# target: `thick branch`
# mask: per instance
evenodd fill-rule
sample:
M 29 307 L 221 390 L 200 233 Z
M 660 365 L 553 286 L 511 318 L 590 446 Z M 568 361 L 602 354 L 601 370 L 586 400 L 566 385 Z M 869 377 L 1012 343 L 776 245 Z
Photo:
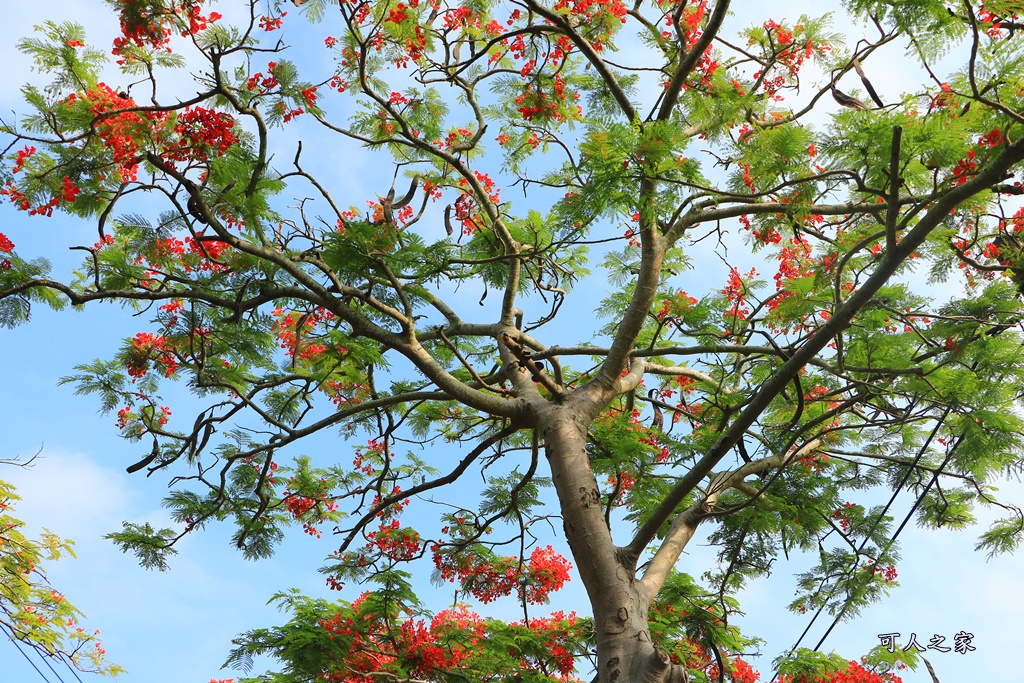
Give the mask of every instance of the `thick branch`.
M 618 392 L 618 382 L 624 369 L 648 314 L 659 285 L 666 242 L 661 238 L 654 218 L 657 187 L 653 180 L 646 179 L 642 182 L 640 204 L 642 216 L 647 215 L 647 220 L 641 219 L 641 261 L 633 294 L 623 314 L 607 355 L 594 378 L 581 388 L 573 398 L 578 397 L 578 405 L 587 407 L 588 417 L 594 417 Z
M 674 513 L 678 506 L 728 453 L 774 399 L 815 355 L 843 330 L 848 327 L 853 318 L 883 286 L 896 274 L 900 267 L 938 225 L 949 216 L 950 211 L 976 194 L 1001 181 L 1007 171 L 1024 158 L 1024 138 L 1005 148 L 993 161 L 973 178 L 935 201 L 913 229 L 908 232 L 900 243 L 887 251 L 873 273 L 834 313 L 782 366 L 777 373 L 761 385 L 743 410 L 704 457 L 685 475 L 681 478 L 637 532 L 630 547 L 646 547 L 654 538 L 658 530 Z
M 527 5 L 531 10 L 561 29 L 594 67 L 625 116 L 630 121 L 634 121 L 637 116 L 635 109 L 606 63 L 585 38 L 572 28 L 566 16 L 557 13 L 539 4 L 534 0 L 526 0 Z
M 900 166 L 900 153 L 902 134 L 902 127 L 896 125 L 893 130 L 893 135 L 889 168 L 889 189 L 887 199 L 886 228 L 886 249 L 893 249 L 896 244 L 896 226 L 899 213 L 899 192 L 902 182 L 899 174 Z
M 701 36 L 691 50 L 687 52 L 678 65 L 666 89 L 666 93 L 657 116 L 658 120 L 667 120 L 672 114 L 682 92 L 685 81 L 697 64 L 718 33 L 727 14 L 730 3 L 728 0 L 720 0 L 708 21 Z
M 672 568 L 701 523 L 714 508 L 722 492 L 729 488 L 746 488 L 743 483 L 746 477 L 781 467 L 820 447 L 820 439 L 814 439 L 792 454 L 779 454 L 748 463 L 731 472 L 724 472 L 713 476 L 711 485 L 702 500 L 688 508 L 673 519 L 670 530 L 649 564 L 641 581 L 645 593 L 652 598 L 658 593 Z M 623 550 L 628 557 L 639 557 L 644 548 L 632 544 Z M 752 500 L 761 492 L 753 492 Z

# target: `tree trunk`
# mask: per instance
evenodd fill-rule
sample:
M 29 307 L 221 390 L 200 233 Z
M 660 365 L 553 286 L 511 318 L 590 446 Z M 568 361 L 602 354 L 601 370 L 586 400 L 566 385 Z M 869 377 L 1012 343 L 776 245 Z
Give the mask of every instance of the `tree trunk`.
M 683 668 L 670 662 L 668 655 L 655 649 L 648 626 L 648 610 L 651 596 L 645 596 L 636 579 L 635 568 L 622 560 L 622 555 L 614 544 L 607 524 L 596 479 L 590 466 L 586 446 L 587 420 L 571 407 L 548 404 L 538 417 L 538 428 L 542 434 L 555 488 L 559 499 L 565 532 L 573 558 L 591 602 L 596 632 L 599 683 L 685 683 L 687 677 Z

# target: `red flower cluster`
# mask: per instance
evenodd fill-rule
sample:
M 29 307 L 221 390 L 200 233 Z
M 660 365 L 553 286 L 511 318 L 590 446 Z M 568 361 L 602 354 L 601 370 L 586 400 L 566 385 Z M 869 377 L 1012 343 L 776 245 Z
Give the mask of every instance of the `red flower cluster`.
M 542 547 L 538 546 L 534 548 L 531 554 L 526 585 L 526 601 L 532 604 L 541 604 L 547 602 L 549 593 L 559 591 L 570 578 L 571 563 L 549 546 Z
M 869 671 L 857 662 L 850 661 L 845 669 L 812 677 L 802 674 L 797 676 L 789 675 L 783 675 L 778 677 L 779 683 L 902 683 L 902 679 L 892 674 L 880 674 Z
M 331 80 L 329 84 L 331 88 L 337 90 L 337 92 L 342 93 L 346 91 L 348 87 L 348 82 L 344 79 L 336 75 Z
M 312 86 L 301 91 L 303 98 L 309 107 L 315 107 L 317 98 L 317 86 Z
M 977 145 L 981 147 L 997 147 L 1004 143 L 1005 139 L 1002 133 L 999 129 L 994 129 L 978 139 Z
M 542 604 L 547 602 L 549 593 L 559 590 L 568 580 L 573 565 L 549 546 L 542 548 L 538 546 L 534 549 L 528 562 L 522 562 L 515 556 L 496 557 L 492 562 L 472 553 L 441 552 L 441 547 L 435 544 L 431 547 L 435 565 L 443 579 L 461 584 L 462 588 L 485 604 L 516 592 L 530 604 Z
M 850 509 L 856 507 L 856 504 L 847 501 L 842 507 L 838 509 L 832 514 L 832 518 L 837 520 L 840 526 L 844 532 L 848 532 L 851 527 L 851 522 L 848 516 Z
M 441 611 L 428 622 L 420 618 L 405 620 L 397 624 L 391 624 L 378 613 L 363 613 L 363 597 L 352 604 L 351 608 L 319 623 L 320 627 L 331 634 L 332 639 L 339 638 L 348 648 L 342 670 L 325 674 L 324 680 L 334 683 L 367 683 L 377 679 L 378 674 L 398 667 L 405 676 L 420 679 L 435 679 L 438 672 L 450 670 L 472 657 L 486 633 L 486 624 L 478 615 L 461 606 Z
M 381 524 L 377 531 L 368 532 L 367 536 L 370 547 L 375 549 L 393 561 L 405 561 L 414 559 L 421 554 L 423 547 L 419 534 L 415 530 L 407 528 L 401 528 L 398 520 L 394 520 L 387 524 Z
M 23 150 L 19 150 L 16 154 L 16 161 L 14 166 L 12 169 L 12 173 L 17 173 L 22 169 L 26 159 L 37 151 L 35 146 L 26 145 Z
M 813 275 L 821 267 L 811 257 L 811 245 L 806 239 L 794 237 L 790 239 L 789 245 L 781 249 L 778 256 L 780 263 L 778 271 L 773 277 L 775 281 L 777 294 L 767 302 L 768 309 L 773 312 L 786 300 L 796 296 L 794 292 L 785 288 L 787 281 L 795 280 Z M 773 230 L 775 237 L 772 242 L 781 242 L 781 236 Z
M 479 658 L 493 666 L 485 647 L 492 625 L 464 606 L 443 610 L 430 619 L 408 618 L 400 621 L 370 606 L 368 595 L 364 594 L 349 607 L 318 623 L 344 651 L 335 661 L 342 662 L 340 666 L 323 674 L 323 681 L 330 683 L 370 683 L 385 675 L 398 671 L 404 679 L 437 680 L 445 672 L 460 668 L 472 670 L 486 665 L 473 660 Z M 576 657 L 572 651 L 581 634 L 575 613 L 554 612 L 547 618 L 530 619 L 528 625 L 521 622 L 508 625 L 514 632 L 527 629 L 544 644 L 546 655 L 521 653 L 514 645 L 502 656 L 519 658 L 518 664 L 513 661 L 510 675 L 520 671 L 557 671 L 552 677 L 562 681 L 571 681 Z
M 129 421 L 132 417 L 131 408 L 130 406 L 126 406 L 117 412 L 117 420 L 116 425 L 119 430 L 123 430 L 127 425 Z
M 409 16 L 406 5 L 403 3 L 399 2 L 391 10 L 385 20 L 387 22 L 391 22 L 396 24 L 400 24 L 406 20 Z M 469 8 L 463 7 L 461 9 L 469 11 Z M 447 16 L 446 18 L 446 25 L 447 23 Z
M 19 209 L 28 211 L 28 215 L 40 215 L 50 217 L 55 209 L 62 203 L 72 203 L 81 192 L 80 188 L 72 182 L 68 176 L 63 176 L 61 193 L 46 202 L 35 207 L 31 207 L 30 203 L 23 193 L 18 192 L 13 184 L 9 181 L 8 186 L 0 191 L 1 195 L 9 195 L 12 202 L 17 203 Z
M 283 19 L 288 13 L 283 11 L 280 16 L 276 18 L 272 18 L 264 15 L 259 18 L 259 25 L 264 31 L 269 32 L 280 29 L 283 24 Z
M 542 120 L 550 120 L 561 122 L 566 120 L 566 115 L 560 109 L 561 103 L 567 99 L 564 91 L 565 83 L 561 76 L 556 75 L 551 93 L 543 92 L 534 88 L 534 84 L 528 84 L 525 91 L 515 98 L 517 110 L 525 121 Z M 578 104 L 575 111 L 577 116 L 583 110 Z M 571 95 L 574 100 L 579 98 L 579 93 L 575 92 Z M 528 64 L 523 67 L 526 76 Z
M 813 385 L 804 395 L 804 400 L 809 403 L 817 401 L 823 401 L 830 410 L 836 408 L 839 404 L 835 395 L 831 395 L 831 390 L 824 386 L 820 385 Z M 825 396 L 830 396 L 827 400 Z
M 524 120 L 531 121 L 537 118 L 543 118 L 554 117 L 557 111 L 557 104 L 548 98 L 545 93 L 534 90 L 532 84 L 529 84 L 525 92 L 516 97 L 515 104 L 519 105 L 518 110 Z
M 790 30 L 771 19 L 762 24 L 768 35 L 778 65 L 785 69 L 785 73 L 780 73 L 774 76 L 764 75 L 762 71 L 756 71 L 753 75 L 753 79 L 762 79 L 760 86 L 771 98 L 778 101 L 784 99 L 776 93 L 789 83 L 795 81 L 801 68 L 805 61 L 815 55 L 824 56 L 832 49 L 829 45 L 822 43 L 816 45 L 809 39 L 801 46 L 795 44 L 795 33 L 804 29 L 799 23 Z
M 310 335 L 316 326 L 329 323 L 334 320 L 334 314 L 324 308 L 317 308 L 308 314 L 300 315 L 293 311 L 286 314 L 282 308 L 278 307 L 272 311 L 271 315 L 278 319 L 271 325 L 271 331 L 278 340 L 281 348 L 286 350 L 287 356 L 312 361 L 326 350 L 327 346 L 323 343 L 311 341 Z
M 568 8 L 571 15 L 575 16 L 584 24 L 595 24 L 602 14 L 606 13 L 619 19 L 622 23 L 626 23 L 626 16 L 629 10 L 618 0 L 560 0 L 553 8 L 557 10 Z
M 155 240 L 149 252 L 138 257 L 137 263 L 147 262 L 155 264 L 170 257 L 176 257 L 181 263 L 182 267 L 187 274 L 196 270 L 214 273 L 221 273 L 230 270 L 230 266 L 226 264 L 217 262 L 230 247 L 227 243 L 205 237 L 204 233 L 197 233 L 196 237 L 188 236 L 183 240 L 173 237 Z
M 757 683 L 760 677 L 759 673 L 754 670 L 746 661 L 736 656 L 731 662 L 732 668 L 732 676 L 734 683 Z
M 211 12 L 208 16 L 200 15 L 201 9 L 197 3 L 187 6 L 188 28 L 180 33 L 183 36 L 194 35 L 208 28 L 209 24 L 217 21 L 223 17 L 219 12 Z
M 1017 13 L 1011 13 L 1006 16 L 1001 16 L 988 9 L 981 7 L 978 11 L 978 19 L 983 24 L 991 24 L 985 31 L 988 36 L 996 40 L 1012 35 L 1013 27 L 1007 31 L 1004 27 L 1004 22 L 1013 26 L 1018 18 Z
M 118 167 L 118 171 L 123 181 L 135 180 L 141 155 L 140 150 L 153 139 L 160 137 L 160 132 L 168 116 L 166 112 L 150 112 L 118 111 L 136 108 L 137 104 L 133 99 L 116 92 L 104 83 L 100 83 L 80 94 L 71 93 L 62 103 L 69 108 L 80 101 L 88 103 L 88 110 L 96 119 L 93 129 L 106 148 L 111 151 L 111 159 Z
M 444 28 L 450 31 L 460 30 L 465 26 L 470 26 L 479 27 L 480 19 L 475 16 L 471 7 L 463 5 L 446 11 L 444 15 Z M 397 7 L 402 7 L 401 2 Z
M 742 179 L 744 183 L 750 190 L 752 194 L 756 194 L 757 190 L 751 172 L 751 165 L 741 163 L 738 165 L 742 173 Z M 740 139 L 742 140 L 746 134 L 743 128 L 740 129 Z
M 578 621 L 576 613 L 572 612 L 567 615 L 560 611 L 555 611 L 547 618 L 530 618 L 528 625 L 529 629 L 538 637 L 543 637 L 545 650 L 555 659 L 554 663 L 560 680 L 564 681 L 573 680 L 572 674 L 575 666 L 575 658 L 572 652 L 567 647 L 570 641 L 570 635 L 568 629 L 574 627 Z
M 322 532 L 315 526 L 326 520 L 326 514 L 322 511 L 335 512 L 338 508 L 338 504 L 322 495 L 310 497 L 285 491 L 284 498 L 284 505 L 295 520 L 305 519 L 302 526 L 305 533 L 320 538 Z M 310 515 L 310 510 L 317 514 Z
M 662 306 L 654 316 L 659 320 L 664 320 L 670 313 L 674 316 L 678 316 L 682 315 L 699 302 L 696 298 L 689 295 L 684 291 L 680 290 L 675 297 L 668 299 L 664 299 Z
M 133 0 L 121 0 L 120 24 L 122 36 L 115 38 L 112 53 L 120 56 L 129 45 L 134 44 L 139 47 L 149 46 L 155 49 L 168 49 L 166 46 L 172 34 L 172 30 L 168 24 L 171 17 L 166 12 L 152 13 L 140 3 Z
M 724 314 L 726 320 L 744 320 L 750 315 L 751 311 L 746 305 L 745 295 L 746 289 L 741 275 L 737 268 L 732 267 L 729 274 L 726 287 L 722 292 L 731 304 L 730 308 Z M 751 269 L 751 271 L 744 276 L 748 278 L 752 278 L 756 276 L 756 269 Z
M 182 0 L 177 7 L 173 1 L 166 8 L 161 4 L 136 0 L 119 0 L 121 7 L 120 15 L 121 35 L 114 40 L 112 54 L 123 56 L 126 48 L 133 44 L 139 47 L 171 51 L 167 46 L 175 28 L 184 36 L 194 35 L 208 28 L 210 24 L 222 18 L 221 13 L 213 12 L 203 16 L 199 0 Z M 119 62 L 123 64 L 127 57 Z
M 797 459 L 796 462 L 801 465 L 816 473 L 823 471 L 825 465 L 824 461 L 828 460 L 829 456 L 818 451 L 812 451 Z
M 375 465 L 372 463 L 365 463 L 366 456 L 362 448 L 357 448 L 353 461 L 353 465 L 355 469 L 367 475 L 372 474 L 375 470 Z M 378 457 L 383 456 L 385 448 L 383 442 L 373 439 L 367 441 L 366 451 L 372 453 L 376 453 Z
M 279 82 L 273 72 L 277 65 L 273 60 L 268 63 L 268 71 L 265 77 L 262 72 L 258 72 L 252 75 L 247 81 L 246 88 L 251 91 L 255 90 L 260 94 L 265 94 L 273 90 L 279 86 Z
M 955 186 L 959 186 L 965 184 L 969 179 L 975 175 L 978 165 L 975 159 L 975 151 L 972 149 L 967 152 L 966 157 L 958 161 L 953 170 L 951 178 Z
M 636 477 L 632 473 L 626 472 L 622 472 L 617 474 L 608 476 L 607 482 L 613 487 L 613 492 L 616 496 L 612 504 L 619 505 L 623 504 L 626 494 L 636 485 Z
M 169 377 L 178 369 L 178 360 L 173 348 L 164 336 L 140 331 L 132 340 L 129 358 L 126 362 L 126 366 L 129 376 L 137 379 L 148 373 L 150 360 L 163 366 L 165 377 Z
M 866 564 L 862 566 L 862 570 L 870 572 L 873 571 L 877 576 L 881 576 L 885 583 L 891 583 L 895 581 L 898 576 L 895 566 L 891 565 L 887 567 L 877 566 L 875 565 L 873 560 L 868 560 Z
M 187 108 L 178 116 L 174 126 L 174 132 L 178 137 L 177 143 L 168 147 L 164 158 L 183 162 L 200 161 L 207 160 L 211 152 L 218 156 L 226 152 L 237 140 L 233 131 L 235 120 L 230 114 L 197 106 Z

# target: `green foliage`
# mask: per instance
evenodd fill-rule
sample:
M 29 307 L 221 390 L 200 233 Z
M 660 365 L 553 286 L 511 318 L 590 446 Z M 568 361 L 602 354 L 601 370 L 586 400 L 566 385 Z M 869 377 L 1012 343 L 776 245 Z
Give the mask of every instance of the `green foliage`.
M 38 37 L 21 39 L 18 43 L 18 49 L 33 59 L 35 70 L 42 74 L 47 74 L 54 77 L 53 83 L 45 87 L 45 92 L 52 96 L 69 89 L 74 90 L 94 85 L 97 81 L 99 72 L 108 61 L 104 52 L 84 45 L 85 33 L 81 26 L 67 22 L 46 21 L 44 25 L 34 27 Z
M 728 615 L 738 608 L 738 602 L 730 598 L 723 602 L 715 591 L 711 591 L 697 584 L 689 575 L 674 571 L 668 577 L 657 602 L 651 607 L 650 620 L 651 630 L 659 645 L 668 652 L 678 651 L 684 659 L 700 652 L 703 648 L 716 647 L 723 652 L 738 653 L 757 646 L 761 641 L 744 636 L 737 627 L 728 623 Z
M 999 478 L 1022 470 L 1023 210 L 1019 210 L 1024 56 L 1017 34 L 997 24 L 1012 2 L 950 10 L 941 2 L 845 2 L 850 15 L 755 20 L 720 3 L 684 3 L 673 13 L 655 3 L 343 3 L 320 60 L 299 19 L 321 20 L 331 2 L 312 0 L 286 18 L 275 1 L 248 31 L 196 16 L 192 2 L 113 3 L 121 14 L 117 72 L 126 82 L 153 81 L 150 101 L 99 82 L 103 58 L 73 25 L 49 23 L 19 45 L 53 81 L 23 88 L 28 113 L 0 128 L 6 139 L 0 181 L 13 209 L 44 217 L 60 211 L 97 223 L 99 238 L 70 279 L 0 233 L 0 325 L 27 321 L 32 305 L 116 301 L 146 322 L 107 359 L 81 364 L 63 382 L 96 397 L 126 439 L 154 446 L 130 471 L 171 472 L 170 529 L 131 523 L 108 537 L 146 566 L 165 570 L 178 540 L 215 522 L 233 526 L 232 542 L 250 559 L 268 558 L 293 525 L 313 538 L 334 527 L 339 542 L 321 570 L 332 590 L 369 582 L 375 590 L 350 603 L 286 593 L 275 597 L 291 621 L 242 635 L 228 663 L 248 671 L 255 656 L 277 657 L 282 670 L 245 681 L 349 680 L 373 672 L 398 680 L 554 680 L 583 672 L 595 651 L 601 683 L 665 665 L 652 643 L 669 656 L 666 679 L 750 679 L 740 654 L 759 645 L 731 625 L 736 592 L 769 574 L 780 556 L 807 553 L 815 563 L 799 577 L 791 608 L 849 619 L 896 587 L 897 525 L 877 496 L 913 496 L 920 526 L 967 528 L 982 504 L 1011 512 L 980 537 L 980 550 L 1013 551 L 1024 537 L 1018 508 L 997 498 Z M 524 621 L 484 620 L 461 605 L 430 615 L 416 599 L 406 566 L 432 562 L 436 581 L 482 601 L 519 597 Z M 564 582 L 569 564 L 544 546 L 565 539 L 588 589 L 595 620 L 526 612 Z M 878 98 L 867 83 L 902 42 L 930 78 Z M 776 664 L 792 682 L 838 678 L 854 664 L 800 649 Z M 718 554 L 699 585 L 673 567 L 700 526 Z M 156 81 L 185 66 L 197 74 L 195 95 L 161 103 Z M 166 382 L 183 382 L 200 404 L 191 420 L 165 404 Z M 615 625 L 646 611 L 650 628 L 617 650 Z M 873 43 L 855 43 L 833 26 L 867 20 L 884 33 Z M 352 448 L 297 449 L 306 438 L 335 433 Z M 832 89 L 839 83 L 865 106 L 835 110 Z M 962 46 L 972 54 L 950 69 L 936 58 Z M 814 83 L 802 70 L 810 64 L 825 76 Z M 874 667 L 895 665 L 876 651 Z
M 1024 539 L 1024 523 L 1019 515 L 998 520 L 991 525 L 989 529 L 982 534 L 975 549 L 987 551 L 989 558 L 1001 554 L 1015 551 Z
M 248 673 L 256 656 L 269 655 L 281 662 L 281 673 L 239 678 L 239 683 L 262 683 L 273 681 L 294 683 L 323 675 L 350 675 L 369 662 L 387 676 L 429 675 L 448 682 L 467 676 L 480 680 L 505 680 L 510 677 L 525 681 L 552 680 L 540 672 L 555 669 L 559 651 L 579 652 L 588 645 L 586 633 L 592 625 L 573 616 L 558 615 L 531 629 L 527 625 L 475 618 L 461 605 L 434 615 L 419 610 L 406 586 L 387 583 L 351 602 L 312 599 L 291 591 L 275 595 L 270 601 L 291 615 L 286 626 L 252 630 L 240 635 L 224 666 Z M 457 663 L 457 672 L 449 674 L 438 665 L 447 660 Z M 541 627 L 548 638 L 537 639 L 537 627 Z M 362 624 L 369 631 L 358 633 L 352 626 Z M 408 655 L 400 654 L 404 645 L 413 647 Z
M 63 662 L 82 671 L 114 676 L 124 672 L 122 668 L 107 661 L 99 641 L 95 634 L 78 626 L 84 615 L 47 581 L 44 564 L 69 556 L 74 559 L 73 542 L 46 530 L 36 539 L 26 537 L 21 530 L 25 524 L 13 516 L 15 502 L 20 498 L 9 483 L 0 479 L 0 624 L 11 638 L 36 650 L 45 657 Z
M 123 552 L 127 553 L 131 552 L 136 556 L 142 567 L 164 571 L 169 570 L 168 557 L 177 553 L 177 550 L 170 545 L 170 541 L 175 537 L 175 531 L 167 528 L 156 530 L 148 523 L 140 524 L 125 522 L 122 531 L 109 533 L 104 537 L 119 546 Z
M 779 674 L 793 676 L 796 681 L 807 680 L 812 676 L 831 673 L 841 670 L 847 663 L 845 659 L 835 653 L 825 654 L 806 648 L 801 648 L 784 657 L 780 657 L 773 662 Z

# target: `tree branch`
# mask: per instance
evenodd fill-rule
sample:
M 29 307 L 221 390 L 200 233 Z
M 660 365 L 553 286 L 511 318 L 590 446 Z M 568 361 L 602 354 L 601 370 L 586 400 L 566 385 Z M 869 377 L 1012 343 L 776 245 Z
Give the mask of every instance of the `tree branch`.
M 866 282 L 849 297 L 833 314 L 792 356 L 775 374 L 761 385 L 744 408 L 715 444 L 673 488 L 658 505 L 649 519 L 637 532 L 631 547 L 646 547 L 666 520 L 670 518 L 679 504 L 710 473 L 774 399 L 815 355 L 849 324 L 852 319 L 896 272 L 906 259 L 923 243 L 925 239 L 948 215 L 953 208 L 1002 179 L 1008 169 L 1024 158 L 1024 138 L 1007 147 L 973 178 L 938 199 L 900 243 L 886 253 Z

